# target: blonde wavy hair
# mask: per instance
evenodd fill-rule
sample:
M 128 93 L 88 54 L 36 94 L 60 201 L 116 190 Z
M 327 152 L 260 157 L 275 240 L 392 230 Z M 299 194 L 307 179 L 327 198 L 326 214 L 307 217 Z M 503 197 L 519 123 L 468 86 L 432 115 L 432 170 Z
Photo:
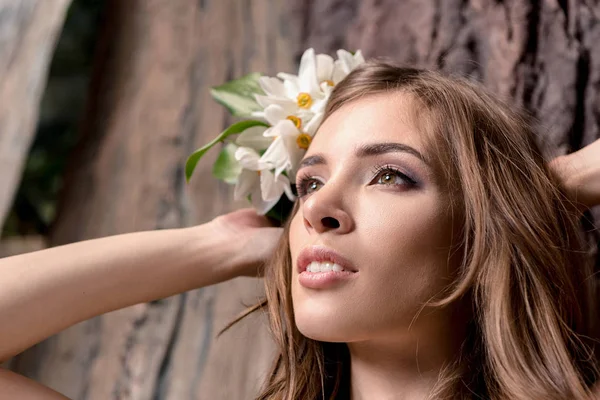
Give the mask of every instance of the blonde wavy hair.
M 462 260 L 458 275 L 443 297 L 427 306 L 444 307 L 461 300 L 473 309 L 460 356 L 443 370 L 430 398 L 514 400 L 581 400 L 593 398 L 592 389 L 598 378 L 598 359 L 594 352 L 598 300 L 591 261 L 584 250 L 577 214 L 549 170 L 536 142 L 537 137 L 527 118 L 474 83 L 427 70 L 400 67 L 381 61 L 370 61 L 356 69 L 336 86 L 327 105 L 325 119 L 342 106 L 363 97 L 382 93 L 403 92 L 415 100 L 421 130 L 438 162 L 445 167 L 447 182 L 462 230 L 459 244 Z M 291 265 L 288 221 L 281 243 L 265 274 L 266 300 L 247 311 L 266 309 L 279 354 L 259 400 L 304 400 L 349 398 L 349 354 L 346 344 L 319 342 L 303 336 L 295 326 L 291 290 Z

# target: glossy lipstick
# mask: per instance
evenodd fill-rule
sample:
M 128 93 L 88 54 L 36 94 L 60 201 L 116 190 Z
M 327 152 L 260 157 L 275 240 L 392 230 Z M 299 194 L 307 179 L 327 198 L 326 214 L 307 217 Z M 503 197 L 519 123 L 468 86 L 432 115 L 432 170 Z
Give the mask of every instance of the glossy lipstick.
M 355 266 L 346 258 L 332 249 L 320 246 L 313 246 L 303 249 L 297 258 L 297 269 L 299 274 L 298 279 L 300 284 L 305 287 L 312 289 L 324 289 L 339 285 L 344 282 L 355 278 L 358 272 Z M 308 267 L 312 262 L 338 264 L 344 271 L 330 271 L 312 272 L 306 271 Z

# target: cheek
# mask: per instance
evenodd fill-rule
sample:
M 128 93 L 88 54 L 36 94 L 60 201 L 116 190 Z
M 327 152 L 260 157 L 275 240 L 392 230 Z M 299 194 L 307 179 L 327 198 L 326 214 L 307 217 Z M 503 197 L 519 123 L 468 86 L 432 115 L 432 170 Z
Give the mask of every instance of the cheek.
M 452 244 L 452 225 L 450 217 L 443 206 L 443 200 L 436 197 L 426 196 L 415 196 L 400 202 L 389 202 L 389 204 L 366 204 L 361 207 L 361 230 L 360 235 L 368 242 L 369 252 L 374 255 L 387 258 L 395 258 L 400 262 L 404 257 L 421 256 L 438 253 L 438 250 L 447 249 Z
M 357 233 L 358 237 L 355 242 L 356 254 L 366 266 L 361 272 L 360 289 L 355 294 L 366 307 L 362 310 L 374 326 L 378 325 L 382 329 L 396 329 L 410 323 L 423 304 L 440 295 L 453 280 L 457 268 L 449 260 L 453 238 L 451 218 L 436 199 L 415 197 L 413 201 L 403 201 L 400 205 L 390 204 L 386 207 L 364 206 L 360 215 L 361 225 Z
M 303 222 L 303 218 L 299 210 L 292 218 L 290 224 L 289 235 L 290 251 L 292 262 L 294 269 L 296 265 L 296 260 L 298 255 L 306 241 L 307 233 Z

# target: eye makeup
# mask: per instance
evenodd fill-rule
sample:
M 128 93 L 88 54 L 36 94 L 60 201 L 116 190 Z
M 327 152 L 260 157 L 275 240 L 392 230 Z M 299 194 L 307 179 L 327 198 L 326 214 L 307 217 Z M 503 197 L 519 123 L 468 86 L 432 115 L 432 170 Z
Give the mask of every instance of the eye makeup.
M 391 164 L 378 164 L 373 167 L 367 185 L 380 185 L 400 188 L 407 190 L 419 186 L 419 182 L 412 177 L 412 174 L 404 172 L 401 168 Z M 309 172 L 311 171 L 301 171 L 297 177 L 295 188 L 298 197 L 302 198 L 316 191 L 326 183 Z

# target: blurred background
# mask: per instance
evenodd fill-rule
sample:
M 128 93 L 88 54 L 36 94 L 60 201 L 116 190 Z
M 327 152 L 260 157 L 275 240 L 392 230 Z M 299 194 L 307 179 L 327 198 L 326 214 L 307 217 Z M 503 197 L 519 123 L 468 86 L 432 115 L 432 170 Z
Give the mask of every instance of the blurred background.
M 481 81 L 494 92 L 528 109 L 540 122 L 540 142 L 549 157 L 574 151 L 600 138 L 600 6 L 597 0 L 93 0 L 0 0 L 0 257 L 97 237 L 135 231 L 181 227 L 201 223 L 241 205 L 233 203 L 231 188 L 211 176 L 210 169 L 218 151 L 212 151 L 201 162 L 188 185 L 182 172 L 186 157 L 232 122 L 226 110 L 210 99 L 209 88 L 252 71 L 272 75 L 280 71 L 295 72 L 300 55 L 307 47 L 333 55 L 337 49 L 362 50 L 367 57 L 382 56 L 412 65 L 439 69 Z M 112 313 L 79 324 L 10 360 L 4 366 L 37 380 L 74 399 L 247 399 L 257 392 L 273 353 L 264 318 L 256 315 L 217 339 L 215 334 L 242 309 L 260 296 L 260 281 L 240 279 Z M 597 259 L 598 235 L 593 222 L 600 220 L 600 210 L 587 213 L 582 223 L 589 239 L 591 256 Z

